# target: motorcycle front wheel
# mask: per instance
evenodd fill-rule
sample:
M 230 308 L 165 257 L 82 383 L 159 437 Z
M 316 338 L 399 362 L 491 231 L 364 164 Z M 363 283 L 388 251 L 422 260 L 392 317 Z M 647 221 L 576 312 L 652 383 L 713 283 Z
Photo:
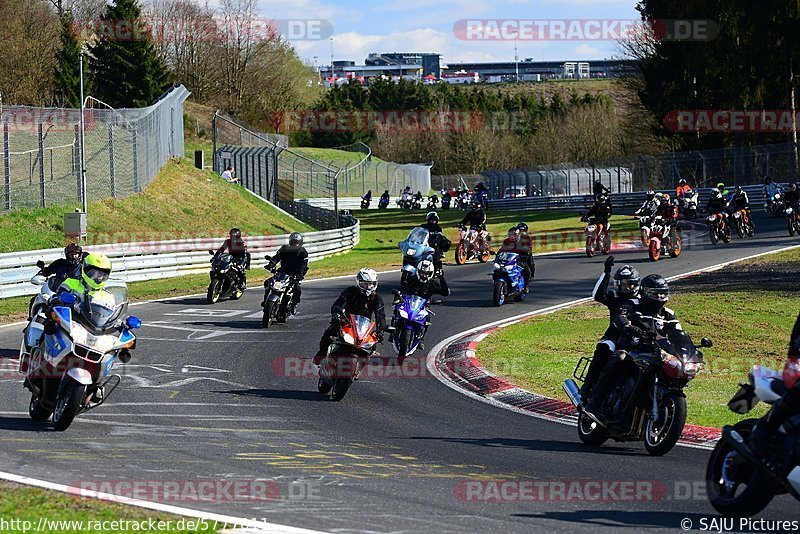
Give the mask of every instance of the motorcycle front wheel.
M 353 379 L 349 377 L 342 377 L 334 380 L 333 386 L 331 392 L 331 399 L 334 401 L 341 401 L 345 396 L 348 391 L 350 386 L 352 385 Z
M 588 258 L 594 257 L 595 252 L 594 236 L 588 236 L 586 239 L 585 251 Z
M 592 446 L 600 446 L 608 440 L 609 436 L 608 432 L 589 417 L 587 416 L 581 411 L 578 417 L 578 422 L 577 427 L 579 439 L 585 444 Z
M 655 262 L 659 260 L 661 256 L 661 246 L 659 240 L 651 240 L 649 247 L 649 256 L 651 261 Z
M 275 302 L 273 301 L 267 300 L 265 304 L 262 319 L 262 328 L 269 328 L 273 322 Z
M 219 299 L 221 292 L 221 283 L 219 279 L 214 278 L 210 282 L 207 293 L 207 304 L 215 304 Z
M 82 402 L 85 396 L 86 387 L 72 379 L 67 379 L 68 383 L 65 385 L 61 395 L 56 400 L 56 405 L 53 414 L 53 421 L 54 429 L 58 431 L 64 431 L 71 425 L 79 410 Z
M 670 257 L 675 258 L 681 254 L 682 250 L 682 240 L 680 236 L 677 236 L 674 241 L 672 247 L 669 251 Z
M 712 226 L 709 231 L 709 235 L 712 245 L 717 245 L 719 241 L 718 233 L 716 228 Z
M 706 472 L 706 491 L 711 504 L 717 512 L 727 517 L 748 517 L 756 515 L 770 503 L 774 495 L 769 483 L 752 464 L 739 462 L 735 451 L 726 439 L 720 439 L 713 450 L 709 459 Z M 745 438 L 750 434 L 757 420 L 749 419 L 737 423 L 732 427 Z
M 462 265 L 466 263 L 467 259 L 467 254 L 465 246 L 461 243 L 456 247 L 455 254 L 455 261 L 457 265 Z
M 506 284 L 504 280 L 497 280 L 494 285 L 493 298 L 494 305 L 498 307 L 502 306 L 505 303 L 507 290 L 506 289 Z
M 648 453 L 654 456 L 661 456 L 669 452 L 675 445 L 680 437 L 685 424 L 687 411 L 685 398 L 677 395 L 664 395 L 659 407 L 660 422 L 656 424 L 649 418 L 645 428 L 644 445 Z

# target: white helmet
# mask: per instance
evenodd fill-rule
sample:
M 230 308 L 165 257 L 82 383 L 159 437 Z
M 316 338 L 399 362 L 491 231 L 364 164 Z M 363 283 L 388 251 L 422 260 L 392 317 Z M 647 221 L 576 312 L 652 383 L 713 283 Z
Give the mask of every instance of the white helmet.
M 422 260 L 418 265 L 416 271 L 417 278 L 424 283 L 428 282 L 432 277 L 434 273 L 434 266 L 431 260 Z
M 378 280 L 377 274 L 372 268 L 361 268 L 357 274 L 356 278 L 358 287 L 368 296 L 370 296 L 377 290 Z

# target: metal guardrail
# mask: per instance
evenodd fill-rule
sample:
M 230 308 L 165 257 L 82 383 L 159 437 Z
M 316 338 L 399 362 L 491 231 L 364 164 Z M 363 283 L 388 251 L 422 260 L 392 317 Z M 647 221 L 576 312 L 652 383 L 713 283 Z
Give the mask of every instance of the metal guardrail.
M 113 264 L 112 279 L 128 282 L 174 277 L 209 272 L 209 250 L 218 248 L 224 238 L 201 238 L 203 239 L 97 245 L 85 247 L 86 251 L 103 253 L 111 259 Z M 39 289 L 28 282 L 39 271 L 35 264 L 40 260 L 49 263 L 62 256 L 63 249 L 51 249 L 0 254 L 0 298 L 5 298 L 35 294 Z M 360 224 L 357 220 L 353 225 L 343 228 L 303 234 L 305 245 L 311 261 L 354 248 L 360 240 Z M 288 235 L 246 237 L 254 268 L 266 266 L 264 255 L 274 253 L 280 246 L 288 243 Z
M 489 200 L 489 208 L 499 210 L 548 211 L 580 211 L 588 209 L 592 204 L 593 199 L 592 195 L 577 195 L 575 196 L 542 196 Z M 615 214 L 631 214 L 642 205 L 646 197 L 645 191 L 630 193 L 611 193 L 612 205 Z M 752 209 L 758 209 L 765 201 L 764 189 L 763 185 L 742 186 L 742 189 L 747 192 Z M 701 211 L 708 200 L 711 188 L 703 188 L 699 190 L 698 206 Z M 660 192 L 667 193 L 674 198 L 675 190 L 661 190 Z M 785 188 L 786 184 L 780 184 Z

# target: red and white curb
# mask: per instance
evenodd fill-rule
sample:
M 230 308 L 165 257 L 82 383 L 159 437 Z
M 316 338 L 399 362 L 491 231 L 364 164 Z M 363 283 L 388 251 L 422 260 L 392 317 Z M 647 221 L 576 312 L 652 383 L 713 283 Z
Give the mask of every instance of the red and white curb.
M 474 328 L 446 339 L 435 346 L 427 356 L 427 367 L 431 374 L 448 387 L 482 402 L 533 417 L 572 426 L 577 424 L 577 411 L 571 403 L 537 394 L 521 388 L 503 378 L 492 375 L 481 364 L 475 355 L 478 343 L 497 329 L 518 323 L 530 317 L 552 313 L 559 310 L 591 302 L 591 298 L 587 297 Z M 687 447 L 711 449 L 720 436 L 720 429 L 687 424 L 678 444 Z M 735 263 L 800 247 L 795 245 L 730 261 L 668 278 L 672 281 L 718 270 Z

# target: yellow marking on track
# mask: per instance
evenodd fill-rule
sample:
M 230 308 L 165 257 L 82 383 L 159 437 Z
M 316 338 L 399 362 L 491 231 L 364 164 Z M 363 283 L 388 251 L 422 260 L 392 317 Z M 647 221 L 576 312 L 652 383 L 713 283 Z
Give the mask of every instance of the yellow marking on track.
M 291 445 L 297 447 L 303 448 L 307 448 L 307 445 L 301 444 L 300 443 L 288 442 L 288 445 Z M 269 445 L 275 447 L 277 446 L 275 445 Z
M 179 390 L 176 390 L 172 391 L 170 395 L 169 394 L 169 399 L 175 399 L 179 393 Z
M 409 461 L 413 460 L 417 460 L 417 458 L 412 456 L 407 456 L 399 454 L 391 454 L 390 456 L 399 460 Z

